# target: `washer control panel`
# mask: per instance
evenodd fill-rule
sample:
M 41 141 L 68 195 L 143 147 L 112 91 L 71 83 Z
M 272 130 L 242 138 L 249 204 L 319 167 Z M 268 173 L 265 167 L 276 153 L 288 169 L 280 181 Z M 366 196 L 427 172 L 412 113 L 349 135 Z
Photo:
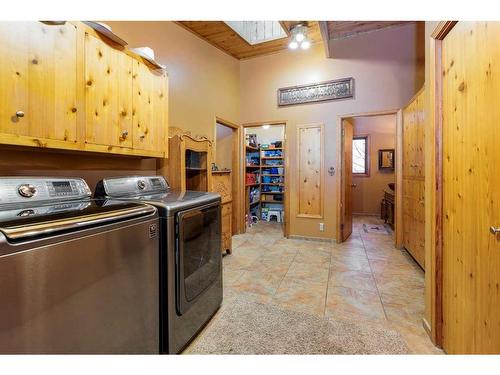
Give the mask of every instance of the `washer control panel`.
M 88 198 L 92 195 L 89 187 L 83 179 L 75 178 L 53 178 L 31 177 L 6 177 L 0 179 L 0 205 L 25 203 L 26 202 L 41 203 L 45 201 L 52 201 L 71 200 Z

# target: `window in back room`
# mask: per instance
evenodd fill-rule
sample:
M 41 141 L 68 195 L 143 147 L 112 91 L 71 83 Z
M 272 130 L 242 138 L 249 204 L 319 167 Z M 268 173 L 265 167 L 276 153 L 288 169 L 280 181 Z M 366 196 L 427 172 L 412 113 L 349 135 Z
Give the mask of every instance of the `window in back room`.
M 352 166 L 352 171 L 354 175 L 361 176 L 369 176 L 369 165 L 368 154 L 369 156 L 368 147 L 369 142 L 368 140 L 368 136 L 354 136 L 353 139 L 353 144 L 352 151 L 353 149 Z

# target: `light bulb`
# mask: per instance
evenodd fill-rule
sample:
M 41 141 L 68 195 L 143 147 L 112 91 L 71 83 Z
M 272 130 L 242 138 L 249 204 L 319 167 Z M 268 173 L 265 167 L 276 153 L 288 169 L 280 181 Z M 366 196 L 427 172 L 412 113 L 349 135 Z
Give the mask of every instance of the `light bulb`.
M 305 35 L 302 33 L 300 32 L 296 34 L 295 38 L 297 42 L 301 42 L 305 39 Z
M 305 50 L 309 49 L 310 45 L 310 41 L 306 40 L 304 40 L 301 44 L 301 48 Z
M 265 124 L 261 126 L 263 127 L 262 128 L 266 130 L 270 128 L 270 125 L 269 124 Z
M 293 50 L 298 48 L 299 44 L 295 41 L 291 41 L 288 46 L 289 46 L 289 48 Z

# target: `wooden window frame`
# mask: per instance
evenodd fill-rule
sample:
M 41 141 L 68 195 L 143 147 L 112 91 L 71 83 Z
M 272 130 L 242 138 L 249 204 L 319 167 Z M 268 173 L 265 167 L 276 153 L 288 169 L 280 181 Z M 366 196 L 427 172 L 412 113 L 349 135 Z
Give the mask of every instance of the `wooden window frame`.
M 357 139 L 364 139 L 366 140 L 365 147 L 365 173 L 355 173 L 353 170 L 352 175 L 354 177 L 370 177 L 370 169 L 371 171 L 370 164 L 370 151 L 371 153 L 370 144 L 370 135 L 366 134 L 359 134 L 353 136 L 353 141 Z

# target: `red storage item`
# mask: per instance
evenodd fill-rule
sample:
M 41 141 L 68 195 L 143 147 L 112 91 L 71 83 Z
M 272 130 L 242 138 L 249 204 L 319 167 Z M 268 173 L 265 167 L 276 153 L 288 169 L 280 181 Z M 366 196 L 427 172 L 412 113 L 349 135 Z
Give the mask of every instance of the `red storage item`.
M 251 184 L 255 184 L 256 182 L 256 175 L 253 173 L 246 173 L 246 183 L 247 185 Z

